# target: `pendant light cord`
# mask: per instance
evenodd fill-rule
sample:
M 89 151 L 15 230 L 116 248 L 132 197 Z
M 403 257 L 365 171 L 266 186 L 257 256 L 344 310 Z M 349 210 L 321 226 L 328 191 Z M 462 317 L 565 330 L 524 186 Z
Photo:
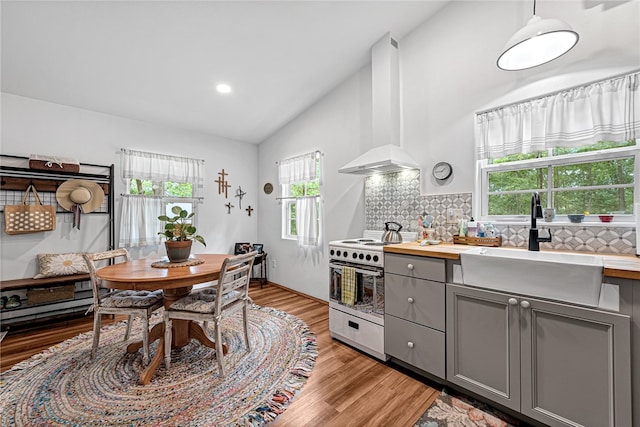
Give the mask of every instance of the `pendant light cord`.
M 536 0 L 534 0 L 533 5 L 533 14 L 535 17 L 536 13 Z

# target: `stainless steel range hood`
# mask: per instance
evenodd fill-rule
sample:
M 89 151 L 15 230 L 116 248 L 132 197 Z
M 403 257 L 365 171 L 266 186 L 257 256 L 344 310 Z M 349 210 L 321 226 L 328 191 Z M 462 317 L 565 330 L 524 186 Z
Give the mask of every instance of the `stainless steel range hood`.
M 415 169 L 420 168 L 410 155 L 404 151 L 400 145 L 400 96 L 398 44 L 391 34 L 388 33 L 371 48 L 372 66 L 372 144 L 373 148 L 345 165 L 338 170 L 341 173 L 368 175 L 379 173 L 395 172 L 406 169 Z

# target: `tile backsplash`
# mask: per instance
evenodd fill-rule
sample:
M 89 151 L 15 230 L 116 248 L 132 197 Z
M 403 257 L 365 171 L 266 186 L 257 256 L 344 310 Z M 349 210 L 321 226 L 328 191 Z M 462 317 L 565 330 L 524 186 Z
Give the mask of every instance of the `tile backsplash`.
M 365 227 L 370 230 L 384 230 L 384 222 L 393 221 L 400 223 L 405 231 L 416 231 L 418 227 L 418 217 L 426 212 L 434 217 L 434 227 L 438 239 L 448 242 L 453 242 L 453 235 L 457 233 L 457 224 L 447 224 L 447 208 L 461 208 L 464 219 L 470 219 L 472 212 L 472 193 L 463 193 L 420 196 L 420 171 L 412 170 L 367 177 L 365 181 Z M 605 253 L 628 254 L 635 254 L 636 231 L 634 227 L 622 227 L 609 224 L 595 225 L 576 225 L 547 223 L 540 221 L 539 227 L 549 228 L 553 235 L 552 243 L 540 243 L 541 248 Z M 529 224 L 520 225 L 494 225 L 502 238 L 503 246 L 527 247 Z

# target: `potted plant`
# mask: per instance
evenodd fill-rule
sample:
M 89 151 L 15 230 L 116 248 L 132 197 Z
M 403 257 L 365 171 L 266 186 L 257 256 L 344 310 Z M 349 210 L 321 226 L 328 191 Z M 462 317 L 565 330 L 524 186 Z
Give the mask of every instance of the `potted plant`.
M 170 210 L 175 216 L 160 215 L 158 219 L 165 222 L 164 231 L 157 233 L 166 237 L 165 245 L 168 258 L 170 262 L 181 262 L 186 261 L 189 257 L 193 240 L 195 240 L 206 246 L 206 242 L 202 236 L 196 234 L 196 228 L 192 223 L 192 219 L 196 213 L 190 213 L 179 206 L 175 206 Z

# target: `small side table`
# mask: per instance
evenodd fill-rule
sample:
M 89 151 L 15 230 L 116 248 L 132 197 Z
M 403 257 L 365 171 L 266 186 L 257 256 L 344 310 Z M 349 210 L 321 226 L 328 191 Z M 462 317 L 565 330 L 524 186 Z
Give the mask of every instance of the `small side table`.
M 259 280 L 261 288 L 268 282 L 268 272 L 267 257 L 268 255 L 265 251 L 256 255 L 252 271 L 252 275 L 251 280 Z M 259 276 L 255 276 L 255 268 L 259 266 L 260 274 Z

